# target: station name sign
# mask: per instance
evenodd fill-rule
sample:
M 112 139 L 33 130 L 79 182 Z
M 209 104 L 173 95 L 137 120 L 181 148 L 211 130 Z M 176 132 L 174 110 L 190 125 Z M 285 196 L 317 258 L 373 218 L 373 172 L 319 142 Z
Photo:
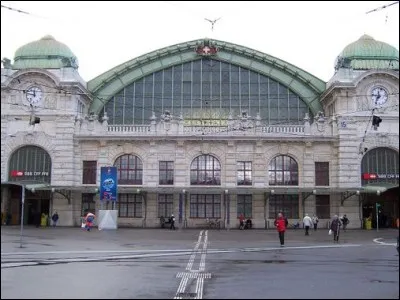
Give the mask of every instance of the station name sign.
M 388 174 L 370 173 L 363 173 L 362 176 L 363 179 L 366 180 L 383 179 L 399 179 L 399 174 Z
M 24 171 L 12 170 L 10 173 L 11 177 L 15 177 L 32 176 L 49 176 L 49 172 L 43 171 Z

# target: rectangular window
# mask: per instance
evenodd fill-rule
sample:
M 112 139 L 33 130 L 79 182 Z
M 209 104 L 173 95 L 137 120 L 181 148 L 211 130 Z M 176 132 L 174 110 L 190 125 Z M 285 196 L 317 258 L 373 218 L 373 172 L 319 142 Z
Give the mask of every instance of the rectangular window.
M 316 186 L 329 186 L 329 162 L 315 162 L 315 182 Z
M 298 195 L 271 195 L 269 198 L 269 218 L 274 219 L 276 218 L 278 213 L 281 212 L 285 215 L 284 216 L 290 219 L 298 219 L 299 217 L 299 199 Z
M 85 184 L 96 184 L 97 170 L 97 161 L 83 161 L 83 172 L 82 183 Z
M 237 162 L 237 185 L 252 185 L 252 162 L 251 162 L 239 161 L 241 162 Z
M 166 218 L 172 215 L 173 213 L 173 194 L 159 194 L 158 197 L 158 216 L 159 218 L 162 217 Z
M 242 214 L 246 219 L 248 218 L 252 218 L 252 195 L 237 195 L 237 217 L 238 217 Z
M 221 218 L 221 196 L 218 194 L 192 194 L 190 197 L 190 218 Z
M 174 183 L 174 162 L 172 161 L 160 161 L 159 164 L 159 184 L 162 185 L 173 185 Z
M 136 194 L 118 194 L 118 216 L 122 218 L 141 218 L 142 216 L 142 195 Z
M 316 214 L 318 218 L 325 219 L 329 219 L 330 217 L 330 196 L 328 195 L 316 195 Z
M 82 216 L 87 212 L 95 213 L 95 202 L 94 198 L 95 194 L 91 193 L 82 193 L 82 203 L 81 201 Z

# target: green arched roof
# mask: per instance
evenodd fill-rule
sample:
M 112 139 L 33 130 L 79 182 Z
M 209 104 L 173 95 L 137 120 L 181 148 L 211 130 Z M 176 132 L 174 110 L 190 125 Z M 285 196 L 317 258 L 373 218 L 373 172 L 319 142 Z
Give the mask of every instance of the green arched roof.
M 252 49 L 234 44 L 216 40 L 200 39 L 175 45 L 151 52 L 122 64 L 102 74 L 88 82 L 88 88 L 92 93 L 94 97 L 90 111 L 98 114 L 106 103 L 118 92 L 126 86 L 139 79 L 154 72 L 179 64 L 199 59 L 203 57 L 197 54 L 195 50 L 197 46 L 209 43 L 218 48 L 218 53 L 211 58 L 237 65 L 265 75 L 281 83 L 300 96 L 303 101 L 309 106 L 313 114 L 323 110 L 318 98 L 324 91 L 326 87 L 326 83 L 318 78 L 303 70 L 280 59 Z
M 66 67 L 78 68 L 77 59 L 76 57 L 69 47 L 62 43 L 54 39 L 54 37 L 47 35 L 39 40 L 31 42 L 18 48 L 15 54 L 13 69 L 27 69 L 31 68 L 52 69 L 56 69 Z

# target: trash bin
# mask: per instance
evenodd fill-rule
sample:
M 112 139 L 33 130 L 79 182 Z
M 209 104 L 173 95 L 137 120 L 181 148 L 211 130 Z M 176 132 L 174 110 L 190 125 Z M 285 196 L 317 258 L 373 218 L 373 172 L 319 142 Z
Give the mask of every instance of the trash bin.
M 48 216 L 46 214 L 42 213 L 41 218 L 41 225 L 42 227 L 46 227 L 47 225 Z
M 370 219 L 366 219 L 365 224 L 365 229 L 367 230 L 371 230 L 372 228 L 372 220 Z

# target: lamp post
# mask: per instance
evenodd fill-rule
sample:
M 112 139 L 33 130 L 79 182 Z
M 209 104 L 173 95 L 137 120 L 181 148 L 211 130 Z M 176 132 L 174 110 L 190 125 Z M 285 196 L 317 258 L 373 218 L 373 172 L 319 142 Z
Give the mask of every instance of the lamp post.
M 228 198 L 228 192 L 230 192 L 226 189 L 224 192 L 225 204 L 225 220 L 226 224 L 225 225 L 227 230 L 229 230 L 230 224 L 230 210 L 229 208 L 230 204 Z
M 21 200 L 22 204 L 21 211 L 20 231 L 20 248 L 22 248 L 23 230 L 24 216 L 24 212 L 25 194 L 25 186 L 21 185 L 20 184 L 22 192 L 21 193 Z

